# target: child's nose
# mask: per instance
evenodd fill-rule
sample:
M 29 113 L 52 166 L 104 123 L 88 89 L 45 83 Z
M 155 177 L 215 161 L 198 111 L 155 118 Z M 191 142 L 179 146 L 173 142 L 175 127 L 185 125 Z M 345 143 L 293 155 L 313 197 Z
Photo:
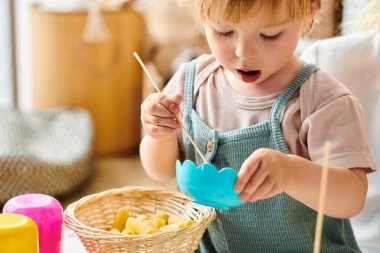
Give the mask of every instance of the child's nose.
M 237 45 L 235 51 L 235 55 L 241 59 L 244 60 L 250 59 L 257 55 L 257 49 L 252 40 L 246 40 L 244 41 L 240 41 Z

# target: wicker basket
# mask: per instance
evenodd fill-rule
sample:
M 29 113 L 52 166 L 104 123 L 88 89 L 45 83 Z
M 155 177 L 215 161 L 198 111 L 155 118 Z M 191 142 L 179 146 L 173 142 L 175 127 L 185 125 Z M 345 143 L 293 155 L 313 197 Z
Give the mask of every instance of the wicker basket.
M 52 110 L 25 112 L 13 110 L 0 110 L 0 205 L 15 196 L 28 193 L 41 193 L 57 197 L 67 195 L 86 181 L 93 172 L 91 148 L 93 140 L 93 124 L 90 114 L 85 110 L 78 108 L 62 108 Z
M 179 192 L 165 190 L 161 188 L 143 187 L 123 187 L 125 188 L 113 189 L 87 196 L 69 205 L 64 213 L 65 224 L 77 234 L 85 247 L 90 252 L 166 252 L 194 252 L 197 248 L 200 240 L 206 228 L 216 216 L 215 210 L 211 208 L 196 204 L 191 199 Z M 168 213 L 179 214 L 185 217 L 194 220 L 196 224 L 176 231 L 155 233 L 150 235 L 126 235 L 105 231 L 112 226 L 115 213 L 119 208 L 125 208 L 130 211 L 130 215 L 135 216 L 141 214 L 152 214 L 162 211 Z

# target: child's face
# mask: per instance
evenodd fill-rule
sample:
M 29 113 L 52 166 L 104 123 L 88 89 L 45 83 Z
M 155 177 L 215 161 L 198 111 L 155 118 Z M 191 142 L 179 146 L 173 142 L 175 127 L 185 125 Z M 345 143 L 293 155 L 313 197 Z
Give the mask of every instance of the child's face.
M 268 13 L 258 11 L 255 15 L 243 20 L 237 24 L 221 24 L 209 22 L 204 25 L 205 33 L 212 51 L 215 56 L 226 70 L 232 73 L 233 76 L 244 83 L 252 83 L 256 84 L 264 82 L 269 77 L 275 74 L 291 63 L 295 57 L 294 52 L 301 34 L 302 29 L 301 25 L 291 20 L 288 13 L 287 7 L 283 4 L 278 16 L 278 26 L 273 27 L 269 27 L 265 17 Z

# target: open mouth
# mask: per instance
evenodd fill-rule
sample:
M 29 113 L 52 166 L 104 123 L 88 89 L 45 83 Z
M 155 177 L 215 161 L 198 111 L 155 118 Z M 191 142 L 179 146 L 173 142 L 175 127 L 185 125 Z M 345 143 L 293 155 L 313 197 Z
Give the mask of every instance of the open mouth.
M 255 80 L 259 79 L 261 71 L 259 70 L 240 70 L 238 69 L 237 71 L 238 75 L 243 82 L 251 83 L 257 81 Z

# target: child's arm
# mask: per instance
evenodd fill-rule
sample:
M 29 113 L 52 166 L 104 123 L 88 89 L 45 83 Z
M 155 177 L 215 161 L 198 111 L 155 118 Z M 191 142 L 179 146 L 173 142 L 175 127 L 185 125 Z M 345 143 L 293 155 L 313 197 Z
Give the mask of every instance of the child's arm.
M 255 201 L 268 198 L 283 192 L 301 202 L 311 208 L 317 211 L 319 197 L 322 166 L 306 159 L 295 155 L 287 155 L 277 151 L 269 149 L 259 149 L 252 154 L 244 163 L 239 173 L 235 188 L 235 192 L 241 192 L 241 201 Z M 337 218 L 349 218 L 354 216 L 360 212 L 364 206 L 368 185 L 365 168 L 357 168 L 351 169 L 330 167 L 329 169 L 325 207 L 324 214 Z
M 325 214 L 337 218 L 349 218 L 355 216 L 363 209 L 365 202 L 368 186 L 368 182 L 365 168 L 354 168 L 350 169 L 342 168 L 330 167 L 328 173 L 328 181 L 325 201 Z M 315 210 L 317 210 L 320 191 L 320 185 L 322 169 L 322 166 L 301 157 L 294 155 L 289 155 L 289 158 L 294 167 L 294 171 L 295 175 L 294 180 L 285 191 L 289 195 Z
M 148 135 L 143 138 L 143 139 L 140 145 L 140 157 L 144 168 L 148 175 L 153 179 L 159 181 L 163 181 L 175 177 L 175 167 L 176 161 L 179 157 L 179 153 L 178 142 L 176 136 L 174 136 L 168 139 L 163 141 L 157 140 Z
M 144 168 L 149 176 L 156 180 L 164 180 L 175 177 L 175 163 L 179 156 L 179 151 L 176 133 L 180 127 L 174 116 L 179 113 L 181 100 L 181 96 L 177 94 L 170 98 L 166 95 L 156 93 L 149 96 L 143 103 L 141 107 L 141 118 L 142 124 L 147 135 L 143 139 L 140 145 L 140 157 Z

